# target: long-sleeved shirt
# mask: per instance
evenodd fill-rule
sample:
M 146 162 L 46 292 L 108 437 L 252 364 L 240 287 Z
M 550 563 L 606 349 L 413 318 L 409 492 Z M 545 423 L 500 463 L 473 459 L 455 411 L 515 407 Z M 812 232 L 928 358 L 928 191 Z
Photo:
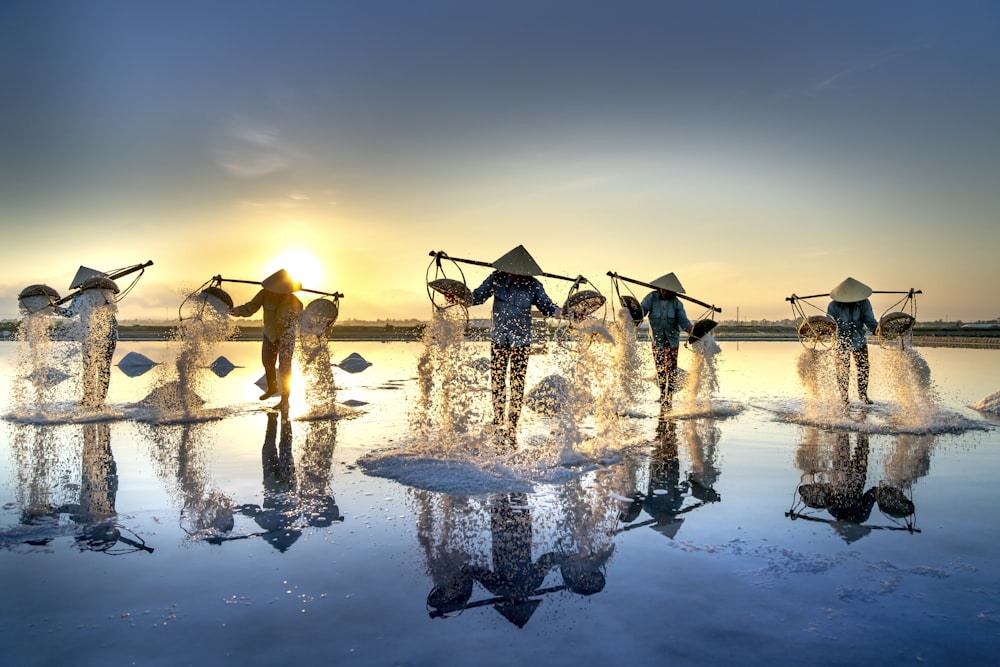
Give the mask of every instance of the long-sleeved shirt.
M 686 315 L 684 307 L 676 296 L 666 299 L 661 298 L 658 290 L 655 290 L 646 295 L 641 304 L 643 315 L 648 317 L 654 345 L 658 348 L 668 347 L 673 348 L 679 347 L 680 338 L 679 334 L 681 330 L 688 331 L 692 325 Z
M 234 308 L 230 311 L 233 316 L 242 317 L 249 317 L 263 307 L 263 333 L 270 341 L 277 343 L 291 330 L 303 308 L 301 301 L 293 294 L 278 293 L 267 290 L 260 290 L 250 302 Z
M 862 301 L 850 303 L 831 301 L 827 309 L 827 314 L 836 321 L 838 328 L 838 339 L 845 343 L 849 340 L 853 349 L 857 350 L 866 344 L 865 326 L 870 332 L 875 333 L 878 325 L 873 313 L 872 307 L 868 298 Z
M 491 337 L 495 343 L 519 347 L 528 346 L 531 342 L 531 307 L 535 306 L 538 310 L 547 316 L 554 316 L 559 309 L 546 294 L 542 285 L 537 279 L 527 276 L 517 276 L 499 271 L 495 271 L 472 293 L 472 305 L 482 304 L 491 296 L 493 297 Z

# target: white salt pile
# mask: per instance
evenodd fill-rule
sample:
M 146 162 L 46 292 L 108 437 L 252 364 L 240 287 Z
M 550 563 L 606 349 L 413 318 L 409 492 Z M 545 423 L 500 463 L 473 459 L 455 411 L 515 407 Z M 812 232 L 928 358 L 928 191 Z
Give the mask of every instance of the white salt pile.
M 1000 390 L 989 395 L 982 399 L 977 403 L 971 406 L 974 409 L 981 412 L 995 414 L 1000 414 Z

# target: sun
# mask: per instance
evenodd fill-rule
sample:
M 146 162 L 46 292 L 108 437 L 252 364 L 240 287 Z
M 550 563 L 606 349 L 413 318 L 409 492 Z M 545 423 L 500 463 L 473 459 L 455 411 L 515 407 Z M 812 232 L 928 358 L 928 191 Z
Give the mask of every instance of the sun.
M 325 274 L 322 263 L 310 252 L 302 249 L 294 248 L 283 252 L 272 260 L 266 272 L 266 276 L 282 268 L 286 269 L 292 278 L 300 282 L 303 288 L 318 290 L 323 290 L 322 286 L 325 279 Z

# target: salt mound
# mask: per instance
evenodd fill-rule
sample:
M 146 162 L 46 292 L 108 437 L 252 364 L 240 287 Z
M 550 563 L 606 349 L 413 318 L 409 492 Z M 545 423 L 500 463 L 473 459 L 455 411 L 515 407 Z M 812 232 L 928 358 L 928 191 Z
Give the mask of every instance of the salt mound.
M 984 398 L 977 403 L 971 406 L 974 410 L 995 414 L 1000 414 L 1000 390 Z
M 567 379 L 559 375 L 549 375 L 541 380 L 527 395 L 525 399 L 525 405 L 538 414 L 545 416 L 554 416 L 562 413 L 571 397 L 571 388 Z

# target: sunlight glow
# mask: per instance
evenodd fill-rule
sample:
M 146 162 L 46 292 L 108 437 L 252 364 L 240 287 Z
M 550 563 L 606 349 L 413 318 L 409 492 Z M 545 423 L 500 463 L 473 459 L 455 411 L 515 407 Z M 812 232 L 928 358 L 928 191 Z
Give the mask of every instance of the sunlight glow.
M 297 248 L 293 248 L 283 252 L 272 260 L 267 269 L 266 276 L 282 268 L 286 269 L 296 281 L 300 281 L 304 288 L 319 290 L 323 289 L 322 285 L 325 278 L 325 274 L 322 264 L 311 252 Z

